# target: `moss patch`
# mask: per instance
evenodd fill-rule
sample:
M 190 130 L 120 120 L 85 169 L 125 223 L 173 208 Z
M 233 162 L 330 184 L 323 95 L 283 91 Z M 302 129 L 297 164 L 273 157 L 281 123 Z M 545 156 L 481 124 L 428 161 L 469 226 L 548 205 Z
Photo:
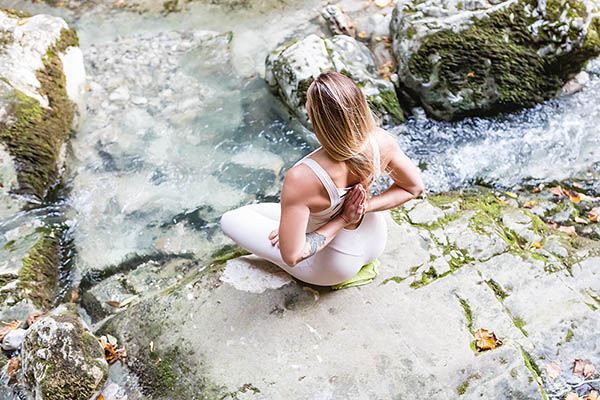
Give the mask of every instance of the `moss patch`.
M 9 125 L 0 125 L 0 140 L 15 161 L 18 184 L 17 193 L 43 199 L 57 180 L 59 172 L 58 160 L 61 147 L 67 138 L 72 126 L 75 110 L 75 106 L 68 97 L 66 91 L 66 83 L 61 61 L 58 54 L 70 46 L 78 45 L 77 35 L 73 29 L 62 29 L 60 38 L 53 46 L 48 49 L 47 54 L 43 59 L 44 68 L 35 73 L 41 85 L 39 91 L 41 95 L 48 98 L 49 107 L 42 107 L 36 99 L 27 96 L 18 90 L 14 90 L 14 98 L 9 112 L 17 121 Z
M 31 17 L 31 14 L 27 12 L 13 9 L 9 8 L 4 8 L 0 7 L 0 11 L 2 12 L 9 17 L 18 19 Z
M 53 296 L 56 292 L 59 265 L 60 261 L 59 250 L 60 252 L 60 242 L 52 230 L 41 228 L 37 230 L 42 236 L 31 249 L 28 254 L 22 261 L 22 266 L 19 272 L 19 279 L 17 286 L 22 296 L 31 299 L 35 306 L 46 311 L 51 308 Z
M 539 29 L 539 37 L 533 40 L 529 27 L 537 19 L 526 14 L 525 5 L 537 6 L 537 1 L 523 1 L 493 13 L 488 18 L 474 19 L 469 27 L 457 34 L 451 30 L 440 31 L 430 37 L 410 59 L 408 65 L 410 72 L 427 82 L 437 76 L 439 88 L 446 88 L 455 95 L 462 91 L 464 99 L 453 116 L 457 118 L 476 114 L 509 111 L 523 107 L 528 107 L 554 96 L 567 81 L 583 68 L 586 61 L 600 53 L 600 45 L 593 25 L 582 46 L 558 57 L 541 57 L 537 50 L 547 45 L 560 46 L 554 41 L 560 29 L 549 25 Z M 576 37 L 581 32 L 571 24 L 569 35 Z M 576 7 L 571 7 L 571 11 L 576 14 L 582 11 Z M 433 63 L 431 58 L 439 56 L 439 61 Z M 549 1 L 549 7 L 559 0 Z M 582 4 L 575 0 L 566 3 Z

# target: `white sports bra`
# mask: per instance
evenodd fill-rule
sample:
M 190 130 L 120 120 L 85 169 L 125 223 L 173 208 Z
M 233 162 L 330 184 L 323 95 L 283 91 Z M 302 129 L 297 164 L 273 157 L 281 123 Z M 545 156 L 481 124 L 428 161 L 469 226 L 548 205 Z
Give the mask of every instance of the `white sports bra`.
M 318 162 L 308 157 L 314 153 L 314 151 L 308 155 L 294 165 L 304 164 L 308 166 L 315 174 L 319 179 L 325 188 L 329 196 L 330 201 L 330 205 L 327 209 L 314 213 L 310 212 L 306 233 L 312 232 L 325 224 L 341 210 L 345 199 L 343 195 L 351 189 L 350 187 L 346 188 L 337 188 L 329 175 Z M 371 144 L 373 153 L 373 161 L 375 169 L 375 180 L 381 175 L 380 158 L 380 154 L 378 146 L 372 135 L 368 138 Z

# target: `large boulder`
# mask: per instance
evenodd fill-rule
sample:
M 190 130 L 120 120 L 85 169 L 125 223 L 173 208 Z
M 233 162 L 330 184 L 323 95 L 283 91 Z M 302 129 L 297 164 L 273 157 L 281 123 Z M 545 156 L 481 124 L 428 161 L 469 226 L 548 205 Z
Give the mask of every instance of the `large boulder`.
M 404 86 L 416 97 L 431 116 L 444 120 L 452 120 L 467 116 L 491 114 L 530 106 L 559 94 L 565 83 L 579 72 L 589 59 L 600 54 L 600 21 L 597 3 L 587 0 L 510 0 L 506 1 L 492 0 L 463 1 L 459 0 L 400 0 L 394 9 L 391 25 L 393 40 L 393 50 L 398 62 L 398 75 Z
M 382 118 L 384 122 L 404 122 L 404 116 L 397 97 L 393 83 L 378 75 L 373 55 L 365 45 L 348 36 L 338 35 L 325 39 L 313 34 L 299 41 L 293 41 L 280 46 L 269 54 L 266 59 L 265 80 L 273 91 L 279 94 L 283 101 L 298 117 L 305 126 L 311 125 L 305 107 L 306 91 L 314 79 L 321 73 L 327 70 L 334 70 L 348 76 L 354 80 L 362 90 L 375 114 Z
M 20 382 L 27 393 L 36 399 L 49 400 L 88 400 L 101 386 L 106 381 L 108 374 L 108 365 L 104 356 L 104 352 L 97 339 L 83 324 L 76 310 L 76 306 L 71 304 L 60 306 L 51 313 L 36 322 L 27 330 L 21 352 L 22 362 Z
M 84 109 L 83 94 L 85 75 L 82 53 L 78 47 L 78 39 L 75 31 L 69 28 L 63 19 L 47 15 L 32 15 L 12 10 L 0 9 L 0 103 L 0 170 L 2 178 L 7 178 L 0 190 L 1 203 L 10 203 L 11 194 L 20 194 L 30 198 L 42 199 L 56 182 L 63 162 L 64 145 L 72 128 L 77 124 Z

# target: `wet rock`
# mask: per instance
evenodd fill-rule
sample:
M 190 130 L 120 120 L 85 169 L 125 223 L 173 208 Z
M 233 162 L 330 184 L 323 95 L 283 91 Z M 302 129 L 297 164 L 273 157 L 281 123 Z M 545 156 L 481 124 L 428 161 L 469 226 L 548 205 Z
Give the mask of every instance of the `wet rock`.
M 467 116 L 491 114 L 530 106 L 560 94 L 562 87 L 581 70 L 587 61 L 600 53 L 599 18 L 590 2 L 579 0 L 571 0 L 565 3 L 554 1 L 480 1 L 474 2 L 429 0 L 425 1 L 404 0 L 396 3 L 391 24 L 394 53 L 398 62 L 398 75 L 404 85 L 416 95 L 429 115 L 442 120 L 453 120 Z
M 99 389 L 106 379 L 108 374 L 108 366 L 104 358 L 104 352 L 98 341 L 83 324 L 78 315 L 74 305 L 62 305 L 38 321 L 28 329 L 21 351 L 22 363 L 21 369 L 22 381 L 25 390 L 29 395 L 39 399 L 51 400 L 66 399 L 75 399 L 87 400 Z
M 533 230 L 533 224 L 531 218 L 524 213 L 523 211 L 519 210 L 512 210 L 503 214 L 502 219 L 503 224 L 509 229 L 515 232 L 519 236 L 529 242 L 539 242 L 542 240 L 542 236 L 537 233 Z
M 580 71 L 576 76 L 571 79 L 563 86 L 562 91 L 562 95 L 571 95 L 582 90 L 589 82 L 590 78 L 589 79 L 589 74 L 585 71 Z
M 334 70 L 350 77 L 356 82 L 366 96 L 373 111 L 382 118 L 384 122 L 401 122 L 405 120 L 396 95 L 394 85 L 377 74 L 373 55 L 365 45 L 348 36 L 342 35 L 337 35 L 329 39 L 324 39 L 313 34 L 301 40 L 284 44 L 275 49 L 266 57 L 266 64 L 265 79 L 270 88 L 279 95 L 286 105 L 296 114 L 303 124 L 308 126 L 309 122 L 308 116 L 305 108 L 306 92 L 311 82 L 322 72 L 328 70 Z
M 276 289 L 293 282 L 293 278 L 279 267 L 269 262 L 254 256 L 246 256 L 227 261 L 223 273 L 219 279 L 231 285 L 237 289 L 254 293 L 262 293 L 268 289 Z
M 82 54 L 78 47 L 78 39 L 75 31 L 69 28 L 63 19 L 47 15 L 30 16 L 24 13 L 0 10 L 0 63 L 3 67 L 0 76 L 0 167 L 4 179 L 0 204 L 6 204 L 14 210 L 19 204 L 7 199 L 9 192 L 42 199 L 56 182 L 64 160 L 63 147 L 72 128 L 77 126 L 85 109 L 83 97 L 83 86 L 85 79 Z
M 21 346 L 23 342 L 26 330 L 20 328 L 18 329 L 12 330 L 6 335 L 2 341 L 1 346 L 3 350 L 8 351 L 13 351 L 18 350 Z

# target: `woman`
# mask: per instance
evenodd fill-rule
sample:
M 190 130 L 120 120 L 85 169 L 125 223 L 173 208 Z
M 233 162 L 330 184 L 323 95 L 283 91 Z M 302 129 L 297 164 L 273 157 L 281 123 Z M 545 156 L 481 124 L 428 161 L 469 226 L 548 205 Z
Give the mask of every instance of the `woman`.
M 316 285 L 336 285 L 354 276 L 364 265 L 373 261 L 383 252 L 387 237 L 386 221 L 380 212 L 397 206 L 419 195 L 424 190 L 418 169 L 403 153 L 392 136 L 378 127 L 362 92 L 352 79 L 336 72 L 326 71 L 314 80 L 307 90 L 306 108 L 316 136 L 322 147 L 305 157 L 286 173 L 281 194 L 281 204 L 273 203 L 252 204 L 225 213 L 221 220 L 222 231 L 243 248 L 274 263 L 298 279 Z M 383 193 L 370 198 L 366 189 L 381 170 L 387 171 L 395 183 Z

